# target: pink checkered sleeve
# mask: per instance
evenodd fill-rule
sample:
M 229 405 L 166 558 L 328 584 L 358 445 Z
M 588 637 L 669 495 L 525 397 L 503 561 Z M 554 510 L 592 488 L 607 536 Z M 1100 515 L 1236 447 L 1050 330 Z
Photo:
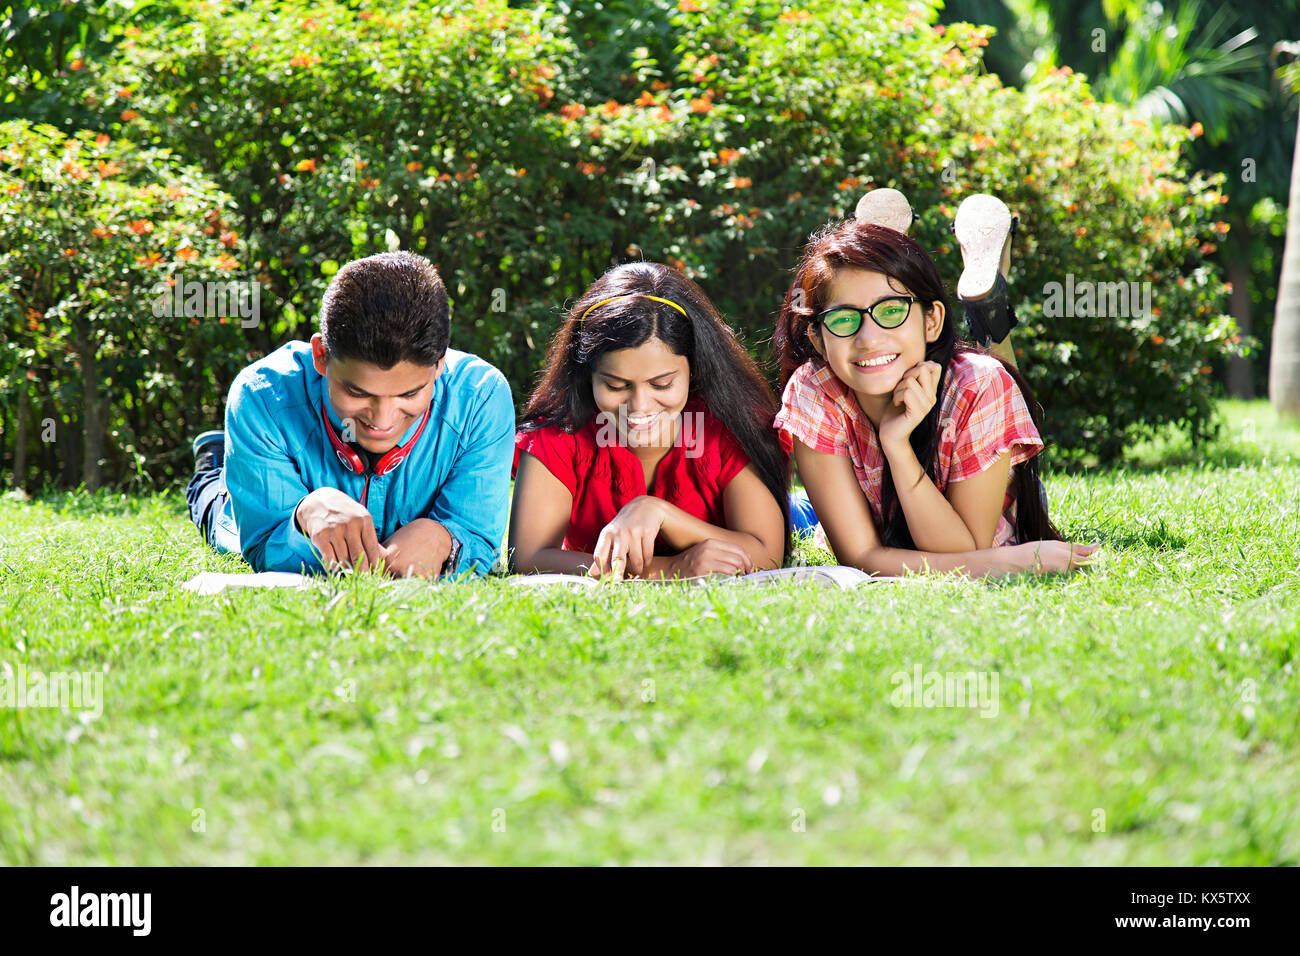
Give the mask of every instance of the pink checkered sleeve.
M 1031 458 L 1044 446 L 1019 387 L 1000 363 L 996 367 L 983 365 L 976 368 L 974 379 L 963 387 L 954 416 L 957 427 L 948 475 L 948 481 L 960 481 L 981 473 L 993 465 L 1004 452 L 1010 452 L 1010 463 L 1013 467 Z
M 791 435 L 812 449 L 829 454 L 848 455 L 848 438 L 842 414 L 831 396 L 814 378 L 817 371 L 810 362 L 799 367 L 787 383 L 783 392 L 781 408 L 774 419 L 773 426 L 787 436 Z

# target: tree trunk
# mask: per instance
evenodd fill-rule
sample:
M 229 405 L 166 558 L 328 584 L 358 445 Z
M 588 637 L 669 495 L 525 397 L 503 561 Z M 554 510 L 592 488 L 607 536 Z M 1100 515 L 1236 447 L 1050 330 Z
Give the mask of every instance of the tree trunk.
M 1282 415 L 1300 418 L 1300 135 L 1298 133 L 1291 174 L 1286 240 L 1275 312 L 1269 382 L 1269 391 L 1272 404 Z
M 20 369 L 17 374 L 18 388 L 17 410 L 15 423 L 16 443 L 13 471 L 13 488 L 25 490 L 26 456 L 27 450 L 29 407 L 30 401 L 29 388 L 25 371 Z
M 97 351 L 89 319 L 83 316 L 74 321 L 75 347 L 79 358 L 83 403 L 82 426 L 82 458 L 81 479 L 87 490 L 96 491 L 102 484 L 101 460 L 103 456 L 104 440 L 103 406 L 99 395 L 98 378 Z

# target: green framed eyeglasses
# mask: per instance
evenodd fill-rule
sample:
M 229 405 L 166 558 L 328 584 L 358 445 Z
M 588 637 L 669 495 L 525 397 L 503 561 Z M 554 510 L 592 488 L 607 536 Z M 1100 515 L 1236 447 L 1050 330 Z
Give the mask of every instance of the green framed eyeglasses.
M 912 304 L 918 301 L 914 296 L 894 296 L 882 299 L 865 309 L 843 306 L 830 309 L 819 313 L 815 318 L 832 334 L 839 337 L 850 337 L 857 334 L 866 316 L 870 315 L 875 324 L 884 329 L 891 330 L 903 324 L 909 316 Z

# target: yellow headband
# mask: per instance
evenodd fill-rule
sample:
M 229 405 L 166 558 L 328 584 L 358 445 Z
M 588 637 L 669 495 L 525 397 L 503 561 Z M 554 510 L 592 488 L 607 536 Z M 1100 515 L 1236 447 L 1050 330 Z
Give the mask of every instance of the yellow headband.
M 600 306 L 623 298 L 632 297 L 643 297 L 667 304 L 675 308 L 689 319 L 689 316 L 684 308 L 678 304 L 667 299 L 652 295 L 639 293 L 630 293 L 617 296 L 597 302 L 584 311 L 580 319 L 580 326 L 585 319 L 585 316 L 594 309 Z

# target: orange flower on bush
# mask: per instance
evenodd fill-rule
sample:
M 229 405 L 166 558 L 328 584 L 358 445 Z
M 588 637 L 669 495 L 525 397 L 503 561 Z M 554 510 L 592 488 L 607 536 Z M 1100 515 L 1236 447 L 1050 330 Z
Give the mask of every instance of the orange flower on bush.
M 1193 123 L 1189 130 L 1191 137 L 1194 138 L 1200 137 L 1205 132 L 1201 122 L 1198 121 Z
M 752 187 L 752 179 L 748 177 L 733 177 L 729 183 L 730 187 L 738 189 Z
M 232 256 L 228 254 L 224 254 L 217 260 L 216 267 L 228 271 L 239 267 L 238 261 Z
M 380 181 L 376 178 L 362 178 L 359 183 L 363 188 L 370 189 L 374 189 L 380 185 Z
M 424 168 L 421 163 L 417 161 L 412 161 L 405 164 L 406 169 L 411 172 L 416 172 L 420 171 Z
M 96 146 L 102 148 L 111 142 L 111 137 L 103 133 L 101 133 L 96 136 L 95 141 Z
M 132 109 L 128 109 L 123 111 L 120 115 L 121 120 L 125 122 L 129 122 L 139 117 L 140 115 L 138 111 Z
M 591 176 L 606 172 L 606 167 L 590 162 L 583 161 L 578 163 L 579 170 L 585 175 Z
M 622 114 L 624 107 L 615 101 L 609 100 L 600 107 L 600 111 L 606 115 L 613 117 L 617 117 Z
M 309 17 L 302 22 L 302 29 L 309 32 L 314 30 L 319 25 L 315 18 L 311 18 Z
M 172 185 L 166 191 L 167 198 L 175 200 L 185 197 L 188 191 L 183 187 Z
M 811 19 L 811 14 L 805 10 L 790 10 L 782 13 L 778 19 L 782 22 L 791 23 L 802 22 Z
M 109 231 L 101 227 L 96 227 L 91 230 L 91 234 L 97 238 L 103 239 L 107 238 L 111 235 Z
M 669 82 L 662 80 L 654 80 L 651 85 L 651 89 L 655 91 L 661 91 L 670 89 L 671 85 Z
M 717 162 L 721 165 L 729 165 L 737 160 L 741 155 L 739 149 L 729 148 L 723 148 L 718 152 Z
M 1087 233 L 1086 227 L 1080 226 L 1075 231 L 1075 236 L 1080 238 L 1084 237 Z
M 218 240 L 227 248 L 234 248 L 238 243 L 238 236 L 236 232 L 232 231 L 223 231 Z
M 707 94 L 702 97 L 690 99 L 690 108 L 693 113 L 707 114 L 713 110 L 713 104 L 711 94 Z
M 177 258 L 187 261 L 194 259 L 200 254 L 192 247 L 187 245 L 178 249 L 176 253 Z
M 85 61 L 81 58 L 76 58 L 71 63 L 69 68 L 73 71 L 78 71 L 85 67 Z
M 300 172 L 315 171 L 317 167 L 317 161 L 314 159 L 301 159 L 295 166 L 295 170 Z
M 447 173 L 442 173 L 437 176 L 437 182 L 447 182 L 451 180 L 451 175 Z
M 78 254 L 78 250 L 74 248 L 66 248 L 62 251 L 65 258 L 73 258 Z
M 656 105 L 656 98 L 648 91 L 643 90 L 639 97 L 636 99 L 635 104 L 643 108 Z
M 289 66 L 293 68 L 309 68 L 320 62 L 320 58 L 311 54 L 299 53 L 290 60 Z
M 699 3 L 694 0 L 679 0 L 678 6 L 679 11 L 688 13 L 695 12 L 700 12 L 702 9 Z
M 1151 343 L 1158 346 L 1164 343 L 1165 340 L 1164 337 L 1158 334 L 1153 334 L 1150 338 Z
M 576 103 L 563 105 L 559 112 L 563 119 L 570 121 L 575 120 L 587 114 L 587 108 L 585 105 Z
M 76 180 L 83 180 L 89 177 L 89 172 L 83 167 L 78 164 L 70 162 L 63 162 L 61 169 L 72 178 Z
M 158 252 L 154 251 L 147 254 L 135 257 L 135 261 L 140 264 L 150 267 L 157 265 L 161 260 L 161 256 Z
M 152 223 L 146 220 L 133 220 L 128 223 L 128 227 L 134 234 L 139 235 L 148 233 L 153 231 L 154 227 Z
M 656 119 L 662 122 L 666 122 L 672 120 L 672 110 L 666 105 L 660 105 L 656 111 L 655 114 Z
M 1230 224 L 1227 222 L 1215 222 L 1213 226 L 1214 231 L 1222 235 L 1226 235 L 1230 230 Z
M 131 98 L 133 94 L 132 90 L 128 88 L 120 88 L 115 91 L 115 94 L 118 98 L 127 99 Z

